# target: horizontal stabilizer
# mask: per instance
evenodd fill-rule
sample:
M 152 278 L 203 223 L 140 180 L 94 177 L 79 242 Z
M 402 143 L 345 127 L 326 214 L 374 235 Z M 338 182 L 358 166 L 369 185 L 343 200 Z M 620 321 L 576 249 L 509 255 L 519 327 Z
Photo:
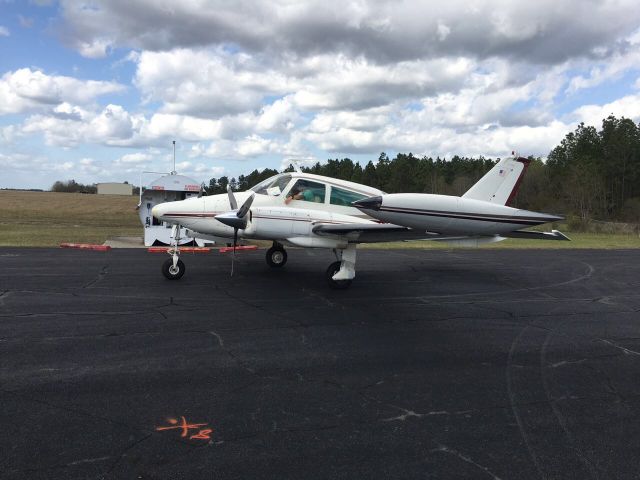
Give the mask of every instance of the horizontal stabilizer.
M 545 232 L 527 231 L 518 230 L 507 233 L 501 233 L 500 236 L 510 238 L 534 239 L 547 240 L 559 240 L 570 241 L 571 239 L 558 230 L 553 230 L 550 232 Z

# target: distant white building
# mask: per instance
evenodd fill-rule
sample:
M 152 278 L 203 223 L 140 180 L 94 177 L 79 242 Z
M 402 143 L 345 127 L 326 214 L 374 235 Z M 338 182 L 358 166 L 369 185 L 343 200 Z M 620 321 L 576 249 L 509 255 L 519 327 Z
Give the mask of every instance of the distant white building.
M 112 195 L 126 195 L 131 196 L 133 193 L 133 185 L 124 183 L 108 182 L 103 183 L 97 183 L 97 194 Z

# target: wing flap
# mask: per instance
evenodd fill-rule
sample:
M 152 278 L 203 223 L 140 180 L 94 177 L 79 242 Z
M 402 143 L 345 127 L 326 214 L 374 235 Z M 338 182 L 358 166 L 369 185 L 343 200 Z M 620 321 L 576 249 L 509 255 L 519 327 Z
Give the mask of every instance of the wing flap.
M 555 240 L 570 241 L 571 239 L 558 230 L 553 230 L 550 232 L 543 232 L 529 231 L 517 230 L 511 232 L 505 233 L 501 233 L 500 236 L 510 238 L 536 239 L 545 240 Z
M 406 227 L 390 224 L 368 223 L 323 224 L 321 223 L 312 227 L 312 232 L 317 235 L 322 236 L 332 236 L 345 237 L 351 242 L 371 243 L 409 240 L 430 239 L 439 235 L 434 233 L 417 230 Z

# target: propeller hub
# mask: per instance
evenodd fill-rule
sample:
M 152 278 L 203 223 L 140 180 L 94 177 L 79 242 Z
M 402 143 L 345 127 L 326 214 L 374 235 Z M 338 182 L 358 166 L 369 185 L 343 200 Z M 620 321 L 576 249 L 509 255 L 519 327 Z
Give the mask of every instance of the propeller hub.
M 245 229 L 247 225 L 247 220 L 247 216 L 239 217 L 238 218 L 237 211 L 230 211 L 215 216 L 215 219 L 226 225 L 227 225 L 235 229 Z

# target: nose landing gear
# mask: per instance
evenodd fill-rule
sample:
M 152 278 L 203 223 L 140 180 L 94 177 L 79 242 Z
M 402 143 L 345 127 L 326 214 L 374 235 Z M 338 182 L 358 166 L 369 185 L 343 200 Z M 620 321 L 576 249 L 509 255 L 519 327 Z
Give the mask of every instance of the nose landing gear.
M 181 278 L 184 274 L 186 270 L 185 264 L 182 260 L 178 259 L 174 266 L 174 260 L 171 258 L 165 261 L 162 266 L 162 272 L 165 277 L 170 280 L 177 280 Z
M 170 248 L 166 251 L 171 257 L 164 262 L 162 266 L 162 272 L 165 277 L 170 280 L 179 280 L 184 274 L 186 270 L 186 267 L 183 261 L 179 259 L 179 255 L 180 225 L 173 225 L 172 230 Z

